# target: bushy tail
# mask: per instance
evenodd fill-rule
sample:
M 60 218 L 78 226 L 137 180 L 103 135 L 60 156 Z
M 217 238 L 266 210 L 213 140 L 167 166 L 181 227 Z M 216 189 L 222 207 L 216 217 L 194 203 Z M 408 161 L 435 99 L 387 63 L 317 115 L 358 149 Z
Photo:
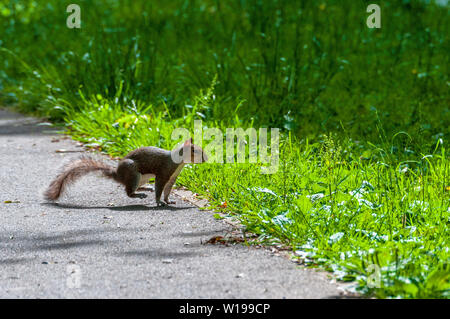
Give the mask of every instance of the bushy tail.
M 116 168 L 109 165 L 99 160 L 84 156 L 71 162 L 66 165 L 54 180 L 53 180 L 44 194 L 45 198 L 52 201 L 57 200 L 65 190 L 68 185 L 74 183 L 78 179 L 83 176 L 89 173 L 96 171 L 101 171 L 103 175 L 110 178 L 117 179 Z

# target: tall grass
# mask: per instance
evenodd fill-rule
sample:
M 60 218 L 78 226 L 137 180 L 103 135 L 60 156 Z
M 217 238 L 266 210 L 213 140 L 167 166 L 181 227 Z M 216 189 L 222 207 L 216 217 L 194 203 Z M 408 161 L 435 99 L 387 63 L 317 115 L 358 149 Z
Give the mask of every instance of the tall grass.
M 245 106 L 237 111 L 239 117 L 263 125 L 286 128 L 300 137 L 314 138 L 318 132 L 341 131 L 343 127 L 350 136 L 374 141 L 378 138 L 376 113 L 380 118 L 390 135 L 402 130 L 421 139 L 420 145 L 433 146 L 440 136 L 447 142 L 450 125 L 448 83 L 448 9 L 417 1 L 385 1 L 381 2 L 383 25 L 381 29 L 370 29 L 365 26 L 367 1 L 325 1 L 321 2 L 273 0 L 231 1 L 206 0 L 188 1 L 113 1 L 109 0 L 79 1 L 82 13 L 82 29 L 66 28 L 66 3 L 58 1 L 48 1 L 44 4 L 32 0 L 20 1 L 1 1 L 0 26 L 1 46 L 15 54 L 31 67 L 32 72 L 24 69 L 17 59 L 2 51 L 0 82 L 3 99 L 19 102 L 23 110 L 37 110 L 57 120 L 64 117 L 66 104 L 76 109 L 82 106 L 79 90 L 86 96 L 98 94 L 112 99 L 120 89 L 124 100 L 136 99 L 158 106 L 164 101 L 173 114 L 181 115 L 186 103 L 217 74 L 216 99 L 204 115 L 213 120 L 226 118 L 236 104 L 236 97 L 245 100 Z

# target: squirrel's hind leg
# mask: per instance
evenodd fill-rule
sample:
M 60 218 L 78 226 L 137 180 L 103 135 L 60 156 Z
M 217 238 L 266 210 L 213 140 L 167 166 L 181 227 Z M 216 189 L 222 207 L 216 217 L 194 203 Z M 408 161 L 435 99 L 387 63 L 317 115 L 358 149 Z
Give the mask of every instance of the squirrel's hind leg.
M 125 184 L 126 192 L 129 197 L 134 198 L 140 198 L 142 199 L 147 197 L 147 195 L 143 193 L 135 193 L 138 188 L 141 178 L 140 173 L 136 173 L 136 175 L 128 178 L 127 184 Z
M 148 195 L 141 193 L 135 193 L 139 186 L 141 181 L 142 175 L 138 172 L 136 167 L 134 161 L 128 159 L 121 162 L 117 170 L 117 174 L 121 181 L 125 185 L 125 189 L 128 196 L 132 198 L 146 198 Z

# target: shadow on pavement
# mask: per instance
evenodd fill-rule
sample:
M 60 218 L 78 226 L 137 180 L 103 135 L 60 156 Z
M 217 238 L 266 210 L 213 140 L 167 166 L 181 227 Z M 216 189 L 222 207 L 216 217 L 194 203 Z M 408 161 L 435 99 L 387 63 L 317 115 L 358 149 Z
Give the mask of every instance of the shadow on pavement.
M 209 236 L 213 236 L 219 234 L 223 234 L 223 233 L 228 230 L 225 228 L 221 230 L 206 231 L 196 232 L 185 232 L 176 234 L 177 236 L 184 237 L 194 237 Z
M 39 124 L 43 122 L 34 118 L 25 117 L 19 114 L 14 113 L 7 111 L 3 109 L 0 109 L 0 135 L 26 135 L 49 134 L 54 134 L 59 131 L 61 131 L 61 128 L 45 125 Z
M 187 252 L 163 251 L 165 250 L 157 249 L 144 249 L 142 250 L 132 250 L 123 252 L 118 254 L 120 256 L 133 256 L 151 258 L 159 259 L 160 258 L 170 258 L 191 257 L 197 257 L 201 256 L 199 253 L 191 251 Z
M 28 258 L 6 258 L 4 259 L 0 259 L 0 265 L 5 265 L 3 266 L 10 265 L 14 265 L 24 263 L 26 263 L 34 259 Z
M 113 206 L 87 206 L 67 204 L 57 203 L 45 202 L 47 203 L 41 203 L 41 205 L 50 206 L 63 209 L 106 209 L 114 211 L 152 211 L 167 210 L 172 211 L 183 210 L 197 207 L 193 206 L 176 207 L 172 206 L 163 206 L 155 207 L 157 206 L 135 205 Z

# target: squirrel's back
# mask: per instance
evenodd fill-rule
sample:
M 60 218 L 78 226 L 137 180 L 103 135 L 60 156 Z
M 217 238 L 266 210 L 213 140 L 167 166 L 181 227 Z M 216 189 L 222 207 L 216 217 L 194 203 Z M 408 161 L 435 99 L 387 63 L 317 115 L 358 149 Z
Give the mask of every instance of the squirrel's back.
M 177 164 L 175 164 L 172 160 L 170 151 L 155 147 L 142 147 L 132 151 L 123 158 L 122 161 L 127 160 L 132 160 L 137 166 L 138 172 L 142 174 L 152 174 L 159 175 L 164 172 L 168 172 L 176 168 Z

